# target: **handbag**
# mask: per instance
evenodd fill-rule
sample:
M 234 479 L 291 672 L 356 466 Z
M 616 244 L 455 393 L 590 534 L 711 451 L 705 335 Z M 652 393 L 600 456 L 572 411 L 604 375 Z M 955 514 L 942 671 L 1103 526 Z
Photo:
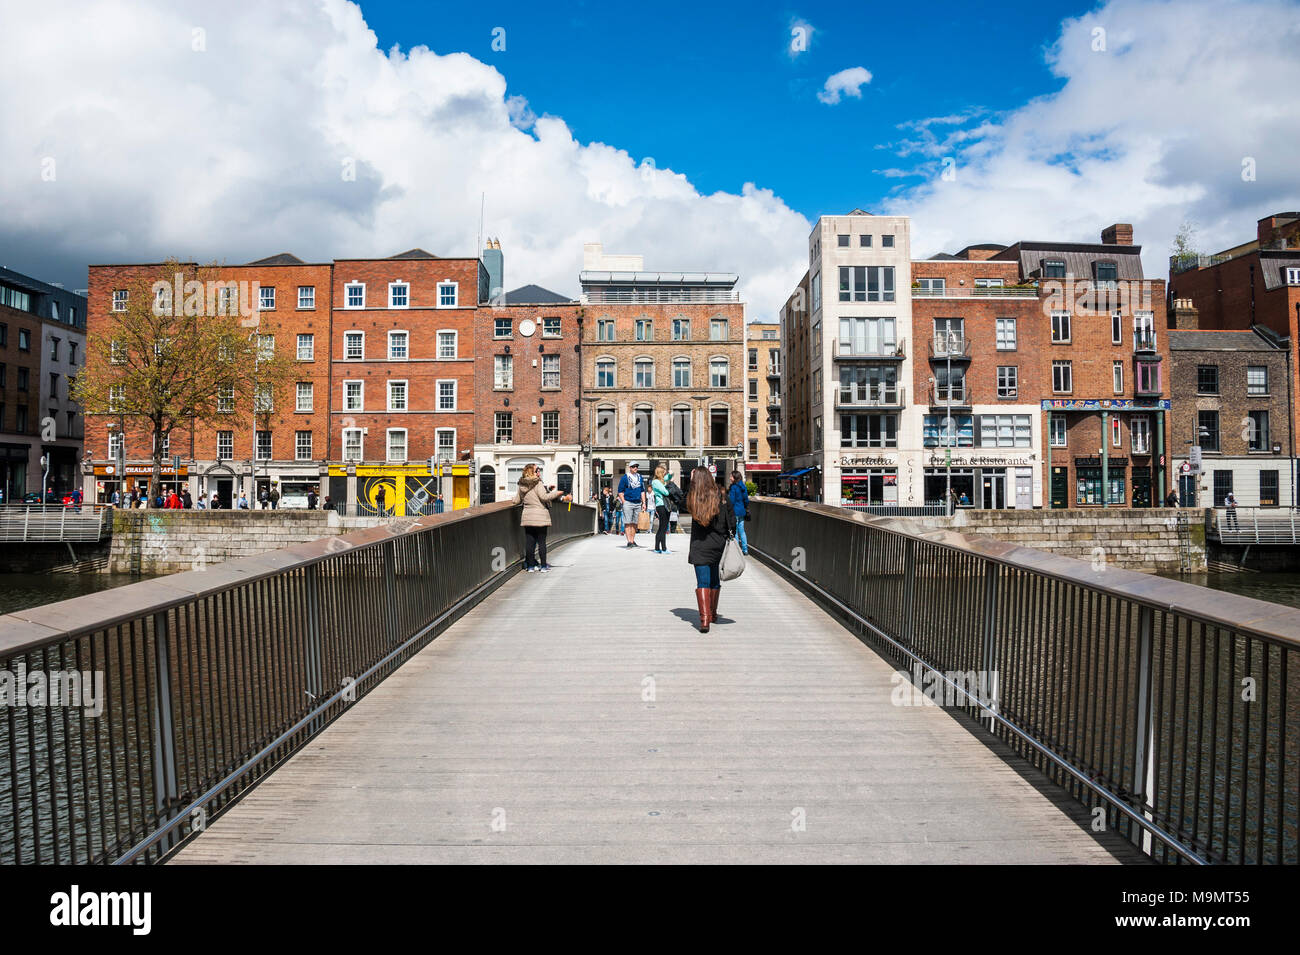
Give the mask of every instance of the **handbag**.
M 643 508 L 639 513 L 637 520 L 637 528 L 641 531 L 646 531 L 650 530 L 651 523 L 649 513 Z
M 724 547 L 719 566 L 719 577 L 724 581 L 736 579 L 744 573 L 746 561 L 738 542 L 733 538 L 728 538 Z

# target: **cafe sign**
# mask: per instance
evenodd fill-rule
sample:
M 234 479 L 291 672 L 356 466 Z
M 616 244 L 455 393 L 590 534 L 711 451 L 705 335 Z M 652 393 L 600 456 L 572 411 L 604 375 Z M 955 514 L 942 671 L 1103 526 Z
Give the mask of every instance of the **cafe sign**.
M 973 456 L 951 459 L 951 465 L 957 467 L 994 467 L 1017 466 L 1032 466 L 1034 455 L 1006 457 L 998 456 Z M 927 462 L 931 466 L 946 466 L 950 463 L 946 457 L 932 454 Z
M 895 459 L 891 456 L 880 455 L 876 456 L 842 456 L 840 460 L 840 467 L 891 467 L 895 465 Z

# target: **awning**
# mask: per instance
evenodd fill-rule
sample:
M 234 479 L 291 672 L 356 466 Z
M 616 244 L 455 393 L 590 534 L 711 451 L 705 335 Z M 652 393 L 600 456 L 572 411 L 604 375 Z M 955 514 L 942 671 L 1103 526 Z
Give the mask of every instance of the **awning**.
M 781 479 L 792 479 L 800 477 L 817 469 L 814 467 L 809 467 L 777 475 Z

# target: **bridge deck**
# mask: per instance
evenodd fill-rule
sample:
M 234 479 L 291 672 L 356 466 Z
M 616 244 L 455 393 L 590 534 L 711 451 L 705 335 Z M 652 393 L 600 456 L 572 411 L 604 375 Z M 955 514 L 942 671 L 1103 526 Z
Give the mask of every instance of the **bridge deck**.
M 1006 750 L 980 742 L 952 714 L 936 707 L 892 706 L 891 667 L 783 580 L 757 562 L 723 590 L 719 610 L 726 621 L 699 635 L 684 535 L 676 535 L 672 556 L 625 550 L 608 535 L 577 542 L 556 551 L 551 575 L 518 575 L 396 673 L 214 824 L 176 859 L 187 863 L 510 862 L 1022 862 L 1099 863 L 1135 858 L 1121 841 L 1099 842 L 1076 822 L 1081 815 Z M 645 677 L 653 677 L 653 701 L 644 700 Z M 807 821 L 802 832 L 791 828 L 799 809 Z

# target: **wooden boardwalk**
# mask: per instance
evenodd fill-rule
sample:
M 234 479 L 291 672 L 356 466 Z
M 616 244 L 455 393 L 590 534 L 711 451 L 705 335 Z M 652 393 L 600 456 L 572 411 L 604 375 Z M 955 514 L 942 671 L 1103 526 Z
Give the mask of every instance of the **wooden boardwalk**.
M 893 706 L 890 666 L 787 583 L 754 560 L 741 579 L 724 585 L 719 608 L 724 622 L 699 635 L 685 535 L 675 535 L 672 556 L 625 550 L 613 536 L 578 541 L 555 552 L 553 573 L 518 575 L 457 623 L 235 806 L 175 859 L 180 863 L 639 863 L 682 862 L 789 863 L 1104 863 L 1139 858 L 1117 839 L 1097 840 L 1077 822 L 1084 815 L 1003 748 L 978 740 L 954 715 L 939 708 Z

